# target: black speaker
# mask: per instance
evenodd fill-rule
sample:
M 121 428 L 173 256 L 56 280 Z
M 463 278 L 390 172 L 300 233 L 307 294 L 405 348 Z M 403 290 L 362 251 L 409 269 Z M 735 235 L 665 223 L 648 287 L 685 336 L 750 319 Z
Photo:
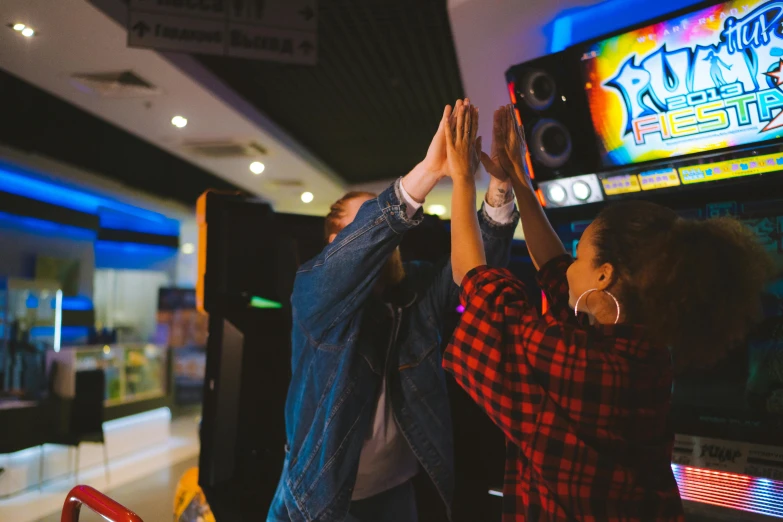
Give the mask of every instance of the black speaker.
M 567 50 L 514 66 L 506 72 L 510 95 L 521 119 L 531 156 L 533 169 L 537 182 L 595 172 L 598 161 L 598 153 L 580 70 L 580 56 L 576 51 Z

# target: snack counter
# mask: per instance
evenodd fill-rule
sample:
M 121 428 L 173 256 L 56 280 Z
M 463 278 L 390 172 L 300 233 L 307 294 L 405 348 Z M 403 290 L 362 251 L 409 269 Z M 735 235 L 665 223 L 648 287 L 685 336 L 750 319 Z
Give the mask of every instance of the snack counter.
M 47 366 L 51 372 L 55 362 L 57 366 L 52 384 L 54 393 L 60 397 L 67 398 L 73 397 L 76 372 L 100 368 L 104 370 L 106 377 L 106 386 L 105 403 L 108 414 L 113 407 L 148 400 L 165 398 L 168 390 L 168 351 L 166 347 L 154 344 L 136 343 L 122 343 L 111 345 L 100 345 L 65 347 L 58 353 L 52 352 L 47 353 Z

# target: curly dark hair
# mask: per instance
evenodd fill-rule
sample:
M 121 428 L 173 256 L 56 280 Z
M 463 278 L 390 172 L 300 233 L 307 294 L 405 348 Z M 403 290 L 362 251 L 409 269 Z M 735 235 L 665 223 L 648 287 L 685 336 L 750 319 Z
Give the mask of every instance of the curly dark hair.
M 625 202 L 606 207 L 597 218 L 593 242 L 596 249 L 596 267 L 609 262 L 616 273 L 612 286 L 622 303 L 629 321 L 645 324 L 655 341 L 671 347 L 675 365 L 680 369 L 694 365 L 709 365 L 720 359 L 745 336 L 750 325 L 759 317 L 763 287 L 775 273 L 773 261 L 749 229 L 734 218 L 720 218 L 697 221 L 681 219 L 673 210 L 648 202 Z

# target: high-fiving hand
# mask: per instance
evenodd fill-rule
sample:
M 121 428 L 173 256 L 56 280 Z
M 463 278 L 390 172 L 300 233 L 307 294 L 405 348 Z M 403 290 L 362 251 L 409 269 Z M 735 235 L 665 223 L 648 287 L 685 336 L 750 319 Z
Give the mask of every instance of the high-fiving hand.
M 515 116 L 515 109 L 513 105 L 507 105 L 504 109 L 504 116 L 501 118 L 504 123 L 503 132 L 506 138 L 505 143 L 505 149 L 513 168 L 513 172 L 509 172 L 513 179 L 514 185 L 519 187 L 523 186 L 532 189 L 532 183 L 527 158 L 528 154 L 528 150 L 523 130 L 520 126 Z
M 425 169 L 429 172 L 433 174 L 439 179 L 449 176 L 447 161 L 446 146 L 446 131 L 445 127 L 450 125 L 453 131 L 456 124 L 456 112 L 452 112 L 449 105 L 444 110 L 443 117 L 427 151 L 425 158 L 422 163 Z M 459 100 L 456 104 L 465 103 L 470 104 L 469 99 Z
M 519 126 L 515 116 L 513 104 L 498 108 L 494 113 L 493 128 L 493 141 L 491 147 L 491 156 L 484 153 L 481 156 L 482 163 L 490 175 L 501 180 L 511 177 L 515 185 L 532 187 L 526 159 L 527 153 L 527 147 L 523 131 Z
M 494 112 L 493 119 L 493 137 L 490 150 L 490 155 L 482 152 L 481 157 L 481 161 L 484 167 L 491 176 L 502 181 L 507 180 L 514 169 L 509 157 L 506 151 L 505 144 L 507 140 L 507 134 L 505 131 L 505 117 L 506 107 L 501 107 Z
M 453 110 L 447 105 L 441 125 L 445 130 L 447 164 L 448 174 L 454 182 L 461 181 L 468 181 L 475 184 L 475 173 L 480 162 L 481 146 L 481 138 L 476 138 L 478 127 L 478 108 L 458 100 Z M 452 114 L 454 115 L 452 123 Z

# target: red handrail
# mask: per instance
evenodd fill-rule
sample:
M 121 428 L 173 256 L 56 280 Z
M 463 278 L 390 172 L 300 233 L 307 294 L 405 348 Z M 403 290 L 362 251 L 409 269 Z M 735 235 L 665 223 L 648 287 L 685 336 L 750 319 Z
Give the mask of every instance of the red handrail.
M 140 517 L 117 502 L 89 486 L 80 485 L 75 487 L 70 491 L 65 500 L 61 517 L 61 522 L 78 522 L 80 510 L 83 504 L 110 522 L 144 522 Z

